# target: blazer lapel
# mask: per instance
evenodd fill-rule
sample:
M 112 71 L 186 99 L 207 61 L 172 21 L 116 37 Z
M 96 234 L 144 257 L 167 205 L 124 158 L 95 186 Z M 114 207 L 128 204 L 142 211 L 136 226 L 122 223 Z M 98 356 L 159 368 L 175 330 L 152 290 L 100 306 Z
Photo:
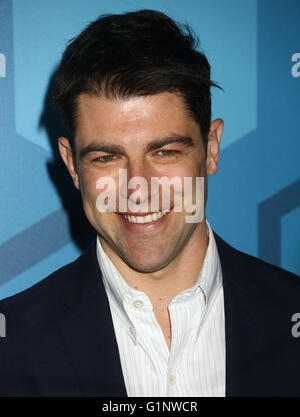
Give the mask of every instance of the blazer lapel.
M 236 396 L 259 395 L 259 380 L 262 374 L 264 345 L 267 335 L 262 333 L 262 328 L 259 324 L 262 318 L 261 313 L 265 308 L 262 304 L 261 296 L 259 290 L 247 275 L 251 273 L 241 258 L 241 253 L 231 247 L 218 236 L 215 234 L 222 269 L 223 281 L 225 318 L 226 360 L 226 396 Z
M 72 281 L 80 283 L 75 292 L 70 286 L 70 293 L 65 303 L 69 311 L 67 318 L 63 323 L 60 330 L 62 339 L 74 369 L 74 376 L 78 379 L 80 392 L 85 396 L 127 396 L 113 324 L 108 301 L 96 255 L 96 246 L 94 242 L 89 249 L 78 260 Z

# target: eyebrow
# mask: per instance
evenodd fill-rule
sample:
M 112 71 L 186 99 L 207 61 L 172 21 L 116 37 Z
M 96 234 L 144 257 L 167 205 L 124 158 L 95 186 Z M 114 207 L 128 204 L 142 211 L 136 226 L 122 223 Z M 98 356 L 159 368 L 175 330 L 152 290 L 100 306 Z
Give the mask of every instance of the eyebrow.
M 183 145 L 188 148 L 193 147 L 194 147 L 194 143 L 192 139 L 192 138 L 184 136 L 171 136 L 173 137 L 169 137 L 159 140 L 154 140 L 150 142 L 147 146 L 147 151 L 151 151 L 162 147 L 169 144 L 179 144 Z
M 101 143 L 93 143 L 93 142 L 88 145 L 87 146 L 82 148 L 79 152 L 79 159 L 81 160 L 88 154 L 94 152 L 104 152 L 110 154 L 116 154 L 121 153 L 125 150 L 121 147 L 116 145 L 108 145 Z
M 79 152 L 79 159 L 83 159 L 86 155 L 92 152 L 104 152 L 110 154 L 126 154 L 124 147 L 117 145 L 109 145 L 102 143 L 97 142 L 93 142 L 86 146 L 82 148 Z M 155 150 L 160 148 L 169 144 L 179 144 L 183 145 L 188 148 L 194 147 L 194 142 L 192 138 L 184 136 L 173 136 L 157 140 L 154 140 L 147 144 L 146 149 L 147 152 Z

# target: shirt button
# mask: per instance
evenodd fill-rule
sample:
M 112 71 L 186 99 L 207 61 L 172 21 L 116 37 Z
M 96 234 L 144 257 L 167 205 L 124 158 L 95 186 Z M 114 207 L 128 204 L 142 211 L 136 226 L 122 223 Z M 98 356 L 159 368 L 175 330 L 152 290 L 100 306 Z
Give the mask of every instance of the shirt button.
M 134 330 L 133 326 L 130 326 L 130 330 L 129 328 L 131 334 L 133 335 L 134 334 Z
M 171 377 L 170 375 L 170 385 L 175 385 L 176 383 L 176 376 L 172 375 Z
M 136 300 L 134 303 L 134 307 L 139 309 L 139 308 L 143 307 L 144 304 L 143 301 L 140 300 Z

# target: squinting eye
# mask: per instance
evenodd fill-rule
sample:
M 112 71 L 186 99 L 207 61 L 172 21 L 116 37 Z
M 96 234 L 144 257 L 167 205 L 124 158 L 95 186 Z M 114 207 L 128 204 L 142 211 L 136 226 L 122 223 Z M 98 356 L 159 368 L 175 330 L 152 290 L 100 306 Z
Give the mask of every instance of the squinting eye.
M 162 153 L 164 154 L 162 155 L 159 156 L 172 156 L 176 154 L 177 153 L 179 152 L 175 150 L 161 150 L 157 152 L 157 154 Z
M 105 163 L 108 162 L 112 161 L 112 160 L 117 157 L 114 155 L 105 155 L 98 157 L 93 161 Z

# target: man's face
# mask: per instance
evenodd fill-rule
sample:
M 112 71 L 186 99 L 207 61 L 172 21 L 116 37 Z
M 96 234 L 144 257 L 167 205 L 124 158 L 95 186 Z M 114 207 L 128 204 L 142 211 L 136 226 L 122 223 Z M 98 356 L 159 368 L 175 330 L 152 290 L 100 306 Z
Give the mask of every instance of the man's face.
M 171 262 L 201 236 L 200 231 L 205 225 L 205 219 L 200 223 L 187 223 L 185 219 L 187 212 L 174 212 L 174 200 L 171 191 L 170 211 L 157 220 L 144 223 L 134 223 L 125 218 L 123 214 L 118 213 L 119 187 L 119 169 L 127 169 L 127 181 L 134 177 L 144 177 L 149 185 L 148 193 L 142 196 L 143 204 L 147 199 L 149 203 L 147 212 L 131 214 L 143 216 L 152 212 L 150 205 L 151 193 L 151 177 L 180 177 L 183 185 L 185 177 L 205 177 L 214 170 L 210 163 L 210 155 L 206 158 L 203 142 L 198 124 L 187 114 L 181 98 L 173 93 L 165 92 L 152 96 L 110 100 L 82 93 L 78 98 L 77 129 L 75 140 L 76 148 L 74 158 L 71 158 L 67 139 L 61 137 L 60 144 L 61 152 L 72 176 L 76 187 L 80 189 L 87 218 L 98 233 L 105 249 L 112 250 L 130 266 L 138 271 L 147 272 L 160 270 Z M 100 192 L 96 185 L 99 178 L 106 176 L 113 178 L 117 187 L 116 200 L 116 212 L 101 213 L 97 208 L 96 202 Z M 136 190 L 127 190 L 128 200 Z M 159 210 L 162 210 L 162 196 L 160 192 L 159 203 Z

